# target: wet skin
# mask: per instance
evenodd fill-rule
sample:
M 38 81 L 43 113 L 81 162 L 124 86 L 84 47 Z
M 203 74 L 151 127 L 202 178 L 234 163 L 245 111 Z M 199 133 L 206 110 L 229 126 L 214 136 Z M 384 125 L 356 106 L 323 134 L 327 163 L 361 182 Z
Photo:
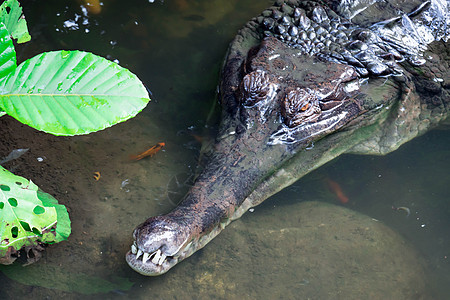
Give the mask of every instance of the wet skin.
M 379 33 L 387 34 L 384 27 L 363 27 L 338 16 L 331 8 L 351 14 L 353 7 L 319 6 L 316 2 L 280 1 L 276 5 L 248 23 L 238 34 L 230 46 L 222 72 L 220 91 L 222 109 L 222 121 L 211 159 L 179 206 L 167 214 L 150 218 L 136 228 L 133 233 L 134 242 L 126 256 L 129 266 L 143 275 L 160 275 L 205 245 L 233 220 L 240 217 L 244 212 L 321 165 L 343 153 L 383 154 L 394 150 L 405 142 L 435 126 L 447 117 L 449 96 L 445 81 L 438 82 L 432 70 L 442 61 L 448 61 L 446 55 L 447 44 L 437 35 L 432 44 L 426 43 L 422 52 L 376 38 Z M 431 6 L 422 6 L 419 0 L 407 13 L 419 17 Z M 437 87 L 435 95 L 420 95 L 421 89 L 431 85 Z M 387 23 L 393 33 L 402 24 L 397 18 Z M 434 60 L 418 62 L 419 58 L 432 56 Z M 335 43 L 341 43 L 343 47 L 335 48 Z M 445 67 L 443 74 L 448 77 L 448 72 Z

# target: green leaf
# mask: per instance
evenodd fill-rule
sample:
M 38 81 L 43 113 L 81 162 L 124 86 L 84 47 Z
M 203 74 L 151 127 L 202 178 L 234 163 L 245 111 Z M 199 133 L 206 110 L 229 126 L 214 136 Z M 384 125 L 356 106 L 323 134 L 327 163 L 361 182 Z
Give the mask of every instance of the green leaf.
M 13 43 L 11 39 L 8 31 L 3 23 L 0 23 L 0 78 L 3 78 L 11 74 L 16 68 L 16 55 Z
M 147 92 L 141 81 L 131 72 L 115 63 L 90 53 L 78 51 L 54 51 L 40 54 L 22 63 L 0 86 L 0 91 L 5 90 L 5 94 L 0 96 L 0 106 L 7 114 L 36 129 L 57 135 L 72 135 L 85 134 L 103 129 L 133 117 L 145 107 L 150 100 Z
M 49 195 L 39 190 L 38 186 L 24 178 L 13 174 L 0 166 L 0 263 L 8 264 L 13 262 L 15 258 L 10 255 L 24 247 L 38 247 L 39 243 L 54 243 L 66 240 L 70 233 L 70 222 L 67 211 L 64 206 L 57 204 L 57 201 Z
M 5 0 L 0 7 L 0 22 L 4 23 L 11 36 L 16 39 L 18 43 L 23 43 L 32 39 L 28 32 L 27 25 L 25 18 L 22 13 L 22 8 L 17 0 Z
M 50 236 L 49 240 L 47 236 L 40 241 L 47 243 L 59 242 L 63 241 L 67 239 L 71 232 L 71 224 L 68 213 L 64 205 L 59 205 L 57 200 L 52 196 L 50 194 L 46 193 L 39 189 L 37 192 L 37 196 L 39 200 L 41 200 L 44 207 L 50 207 L 55 208 L 57 217 L 57 225 L 55 229 L 55 233 L 54 236 Z

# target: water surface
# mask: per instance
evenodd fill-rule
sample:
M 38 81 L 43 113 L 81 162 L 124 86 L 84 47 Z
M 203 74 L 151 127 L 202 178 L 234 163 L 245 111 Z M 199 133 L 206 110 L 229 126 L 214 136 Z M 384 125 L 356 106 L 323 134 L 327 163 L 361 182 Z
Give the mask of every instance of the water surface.
M 313 200 L 340 205 L 358 211 L 387 225 L 403 237 L 427 264 L 426 282 L 430 283 L 427 294 L 442 300 L 450 293 L 450 257 L 449 152 L 450 138 L 447 131 L 435 130 L 403 146 L 395 152 L 384 157 L 345 155 L 329 163 L 273 197 L 237 222 L 211 244 L 164 276 L 153 278 L 144 277 L 131 270 L 125 263 L 124 256 L 131 243 L 131 233 L 135 226 L 150 216 L 165 213 L 175 206 L 178 196 L 170 192 L 173 178 L 186 178 L 195 173 L 201 145 L 198 141 L 212 138 L 219 114 L 214 108 L 219 71 L 229 42 L 244 23 L 270 5 L 272 1 L 228 0 L 179 0 L 150 3 L 143 0 L 124 1 L 110 0 L 104 3 L 99 14 L 85 13 L 77 1 L 28 1 L 23 4 L 33 41 L 18 48 L 19 61 L 44 51 L 60 49 L 77 49 L 90 51 L 116 61 L 138 75 L 151 92 L 152 102 L 137 118 L 98 133 L 86 136 L 69 138 L 54 137 L 37 132 L 7 117 L 0 118 L 1 126 L 9 126 L 3 137 L 2 156 L 13 149 L 30 148 L 29 152 L 6 166 L 17 174 L 28 177 L 68 207 L 72 222 L 72 234 L 69 241 L 49 247 L 40 262 L 18 273 L 21 280 L 25 279 L 32 285 L 24 285 L 0 273 L 0 290 L 10 298 L 59 298 L 63 296 L 75 299 L 86 297 L 97 298 L 160 298 L 164 299 L 235 298 L 239 297 L 269 299 L 298 296 L 311 285 L 303 269 L 291 273 L 289 259 L 280 254 L 283 249 L 293 249 L 292 239 L 281 240 L 277 250 L 260 238 L 275 240 L 271 236 L 259 235 L 259 228 L 278 230 L 297 227 L 295 205 L 302 201 Z M 128 155 L 143 151 L 159 142 L 165 142 L 166 147 L 153 158 L 134 163 L 128 161 Z M 350 201 L 343 205 L 327 187 L 328 179 L 337 182 Z M 411 214 L 407 218 L 403 211 L 392 210 L 392 206 L 410 208 Z M 250 282 L 237 275 L 252 269 Z M 319 290 L 314 296 L 319 299 L 338 298 L 325 295 Z M 98 182 L 92 178 L 94 170 L 103 174 Z M 275 275 L 284 269 L 289 274 L 288 278 Z M 218 249 L 226 249 L 226 255 L 220 256 Z M 301 249 L 289 255 L 302 256 Z M 44 162 L 37 162 L 36 157 L 45 157 Z M 342 252 L 342 259 L 353 259 Z M 363 291 L 365 286 L 353 288 Z

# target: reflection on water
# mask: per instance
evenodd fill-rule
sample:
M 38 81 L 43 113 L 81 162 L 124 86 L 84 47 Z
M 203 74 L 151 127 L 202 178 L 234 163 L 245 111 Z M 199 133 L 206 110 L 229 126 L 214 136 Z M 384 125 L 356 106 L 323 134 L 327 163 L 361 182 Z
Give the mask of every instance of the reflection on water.
M 25 278 L 35 286 L 25 286 L 0 274 L 0 291 L 12 299 L 31 295 L 36 298 L 69 296 L 74 299 L 90 293 L 96 298 L 103 292 L 109 298 L 135 297 L 139 299 L 157 296 L 162 298 L 215 297 L 281 298 L 299 295 L 314 284 L 306 274 L 323 274 L 316 270 L 297 269 L 298 274 L 290 269 L 289 254 L 312 262 L 293 241 L 301 225 L 293 207 L 303 200 L 316 200 L 345 206 L 381 221 L 399 233 L 423 255 L 429 272 L 425 281 L 434 283 L 428 292 L 442 298 L 450 292 L 449 234 L 450 213 L 448 176 L 450 139 L 446 131 L 433 131 L 413 141 L 386 157 L 343 156 L 304 178 L 293 186 L 276 195 L 234 224 L 210 245 L 163 276 L 156 278 L 143 277 L 131 270 L 124 261 L 134 227 L 148 217 L 166 212 L 173 208 L 177 199 L 175 187 L 186 188 L 191 175 L 197 172 L 200 142 L 213 136 L 217 111 L 205 129 L 215 97 L 219 71 L 228 43 L 243 23 L 269 5 L 272 1 L 204 0 L 128 1 L 106 0 L 97 15 L 81 10 L 79 1 L 30 1 L 23 4 L 34 41 L 19 49 L 19 59 L 23 60 L 42 51 L 56 49 L 84 49 L 117 61 L 137 74 L 152 93 L 152 102 L 137 118 L 104 131 L 83 137 L 58 138 L 35 132 L 6 117 L 0 120 L 10 130 L 3 136 L 5 156 L 13 149 L 31 148 L 25 155 L 5 166 L 32 180 L 67 206 L 72 220 L 73 232 L 68 242 L 50 247 L 40 262 L 19 272 L 4 272 L 18 280 Z M 164 142 L 166 146 L 154 157 L 137 162 L 128 162 L 128 156 L 145 150 L 159 142 Z M 327 179 L 336 182 L 350 201 L 342 205 L 327 186 Z M 284 239 L 270 235 L 270 231 L 291 228 Z M 346 278 L 343 273 L 330 275 L 344 286 Z M 401 211 L 393 210 L 392 206 L 409 208 L 412 214 L 408 217 Z M 102 173 L 98 182 L 91 178 L 94 171 Z M 38 162 L 35 157 L 46 157 L 45 162 Z M 287 276 L 272 276 L 284 270 Z M 244 273 L 251 281 L 235 274 Z M 280 250 L 273 249 L 275 240 Z M 360 274 L 370 278 L 376 274 Z

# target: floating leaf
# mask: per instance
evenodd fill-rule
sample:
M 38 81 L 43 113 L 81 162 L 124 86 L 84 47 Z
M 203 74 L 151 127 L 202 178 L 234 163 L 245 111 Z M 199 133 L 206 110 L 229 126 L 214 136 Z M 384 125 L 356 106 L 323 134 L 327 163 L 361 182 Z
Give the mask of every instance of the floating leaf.
M 22 8 L 17 0 L 5 0 L 0 7 L 0 22 L 4 23 L 11 36 L 16 39 L 18 43 L 23 43 L 32 39 L 28 32 L 27 25 L 26 21 L 22 13 Z
M 129 71 L 115 63 L 90 53 L 78 51 L 57 51 L 43 53 L 32 58 L 19 65 L 13 74 L 6 79 L 0 87 L 6 93 L 0 96 L 0 108 L 9 115 L 34 128 L 57 135 L 70 135 L 85 134 L 103 129 L 133 117 L 145 107 L 150 99 L 145 88 L 139 79 Z
M 3 23 L 0 23 L 0 78 L 3 78 L 9 75 L 16 69 L 16 55 L 13 43 L 10 37 L 10 34 Z
M 16 259 L 11 255 L 24 247 L 34 248 L 33 247 L 39 248 L 39 243 L 53 243 L 62 241 L 67 239 L 70 234 L 70 222 L 67 211 L 64 206 L 58 204 L 54 198 L 43 192 L 32 182 L 22 177 L 13 174 L 0 166 L 0 263 L 7 264 L 11 263 Z

